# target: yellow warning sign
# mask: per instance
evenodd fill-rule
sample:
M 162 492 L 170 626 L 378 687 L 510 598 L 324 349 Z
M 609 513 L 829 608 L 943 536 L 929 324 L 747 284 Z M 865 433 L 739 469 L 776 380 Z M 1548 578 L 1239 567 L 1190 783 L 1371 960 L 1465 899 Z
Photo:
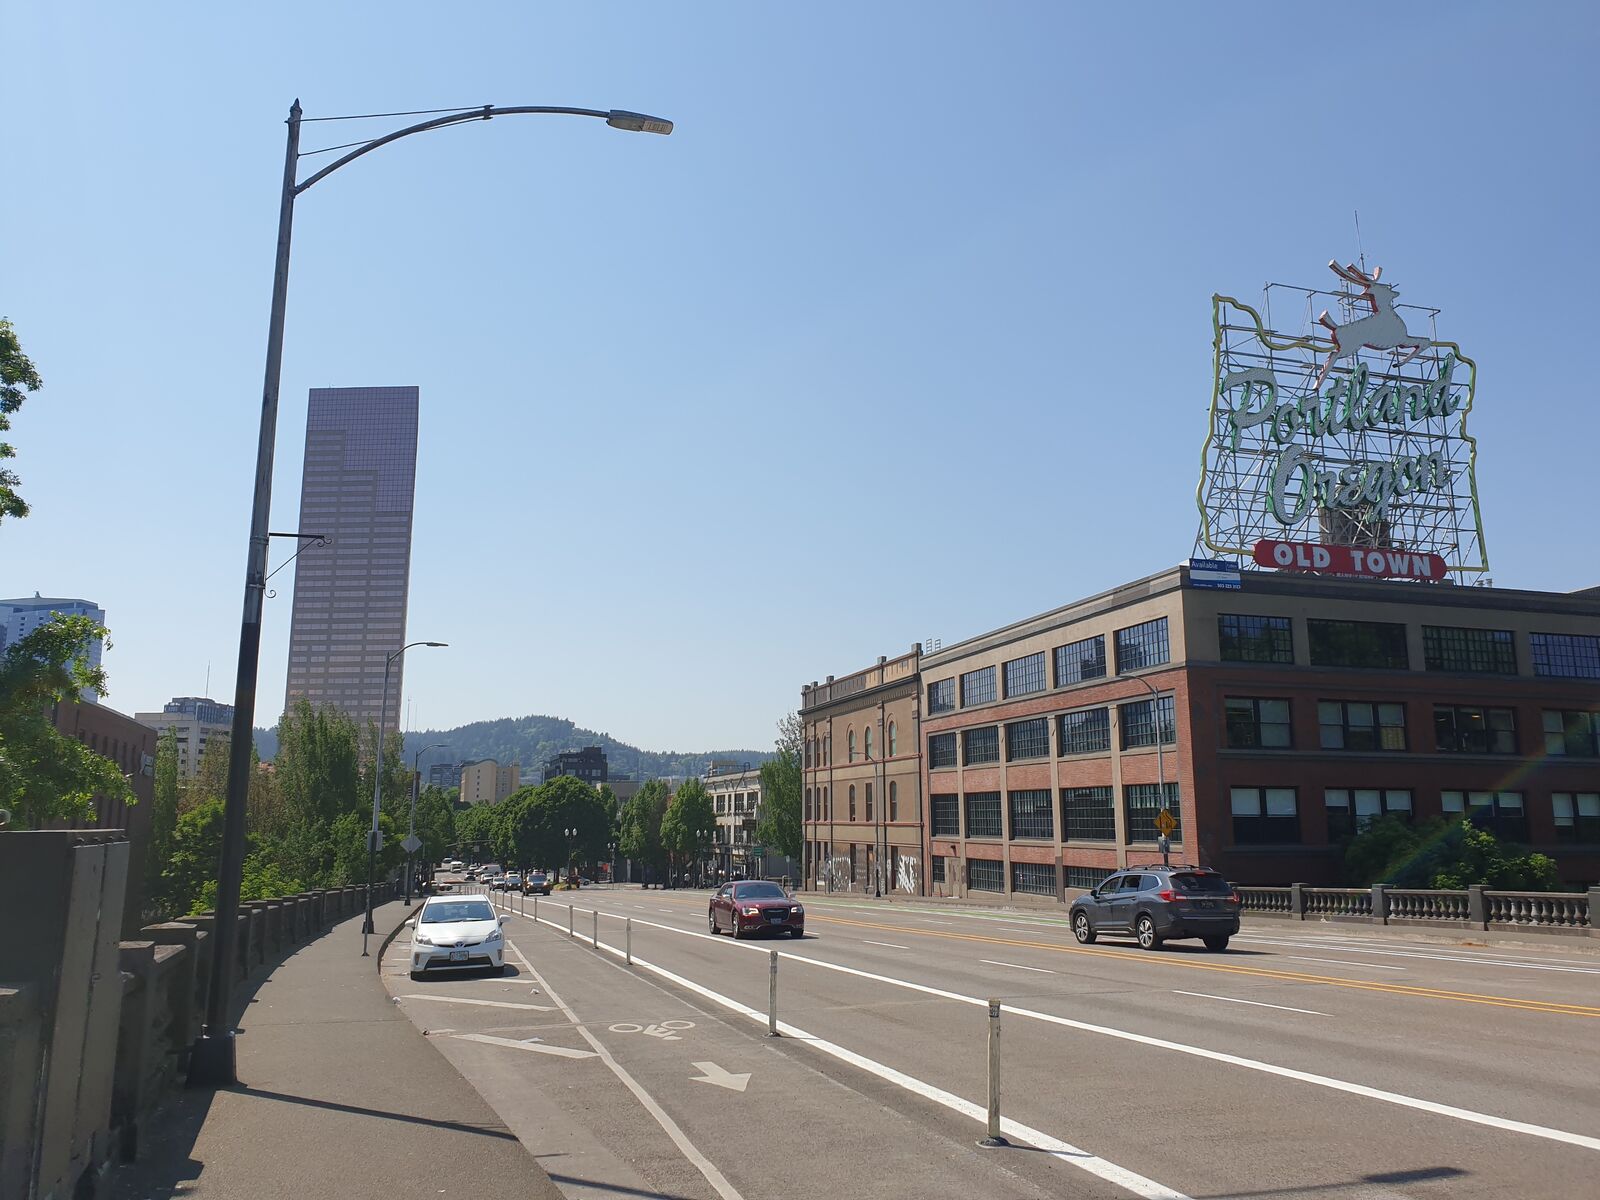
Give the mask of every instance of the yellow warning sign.
M 1170 836 L 1179 823 L 1168 809 L 1163 808 L 1158 813 L 1154 822 L 1157 829 L 1164 836 Z

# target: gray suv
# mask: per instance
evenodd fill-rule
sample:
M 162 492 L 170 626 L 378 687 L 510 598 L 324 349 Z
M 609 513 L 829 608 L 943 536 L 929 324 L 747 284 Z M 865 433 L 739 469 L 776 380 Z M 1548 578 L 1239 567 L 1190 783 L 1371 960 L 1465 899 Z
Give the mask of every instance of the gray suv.
M 1144 950 L 1155 950 L 1164 940 L 1200 938 L 1209 951 L 1225 951 L 1230 937 L 1240 929 L 1240 897 L 1220 873 L 1208 867 L 1153 865 L 1127 868 L 1111 875 L 1093 890 L 1075 899 L 1068 912 L 1077 942 L 1092 944 L 1100 934 L 1132 934 Z

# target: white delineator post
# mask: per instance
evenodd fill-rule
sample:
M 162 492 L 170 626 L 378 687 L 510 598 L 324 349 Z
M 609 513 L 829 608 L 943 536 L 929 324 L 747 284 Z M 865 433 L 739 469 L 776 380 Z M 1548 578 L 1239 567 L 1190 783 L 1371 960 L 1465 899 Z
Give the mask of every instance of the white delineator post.
M 574 933 L 574 906 L 570 904 L 568 906 L 569 917 L 568 926 L 569 937 L 572 937 Z
M 987 1070 L 988 1087 L 986 1136 L 977 1143 L 982 1147 L 1001 1147 L 1009 1144 L 1000 1132 L 1000 1016 L 1001 1004 L 998 999 L 990 999 L 987 1004 L 989 1012 L 987 1046 L 988 1055 Z
M 599 948 L 598 933 L 598 910 L 592 910 L 592 945 L 597 949 Z
M 771 950 L 769 960 L 769 991 L 768 1032 L 767 1037 L 779 1037 L 777 1015 L 778 993 L 778 970 L 779 956 L 777 950 Z
M 631 918 L 625 918 L 625 961 L 630 966 L 632 961 L 631 954 Z

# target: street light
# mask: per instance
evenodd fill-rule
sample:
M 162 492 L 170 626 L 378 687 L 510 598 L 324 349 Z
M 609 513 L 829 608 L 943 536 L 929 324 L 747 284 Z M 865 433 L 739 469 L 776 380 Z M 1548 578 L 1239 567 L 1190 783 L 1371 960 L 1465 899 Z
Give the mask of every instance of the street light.
M 573 841 L 578 835 L 578 830 L 575 828 L 566 828 L 564 831 L 567 841 L 566 862 L 566 869 L 569 879 L 573 871 Z
M 1158 758 L 1158 774 L 1157 789 L 1158 811 L 1165 808 L 1163 733 L 1160 717 L 1159 705 L 1160 693 L 1158 689 L 1142 676 L 1132 676 L 1135 680 L 1143 685 L 1152 695 L 1152 720 L 1155 732 L 1155 739 Z M 1170 841 L 1166 834 L 1159 830 L 1158 848 L 1162 854 L 1164 864 L 1169 861 Z
M 231 745 L 239 749 L 252 743 L 269 534 L 268 530 L 295 197 L 334 171 L 381 146 L 413 134 L 495 116 L 558 114 L 599 118 L 616 129 L 665 135 L 672 133 L 672 122 L 628 111 L 546 106 L 497 107 L 490 105 L 454 112 L 369 140 L 302 181 L 297 182 L 302 109 L 297 99 L 289 111 L 258 443 L 241 624 Z M 230 757 L 222 846 L 219 857 L 217 900 L 206 1019 L 191 1052 L 187 1082 L 194 1086 L 227 1086 L 237 1083 L 235 1040 L 231 1020 L 231 995 L 238 906 L 242 873 L 251 756 L 240 751 Z
M 436 748 L 446 748 L 449 744 L 439 743 L 419 749 L 414 755 L 413 786 L 408 827 L 408 842 L 415 837 L 415 813 L 420 791 L 420 758 L 423 754 Z M 412 900 L 413 868 L 413 850 L 407 849 L 407 861 L 405 903 L 409 906 Z
M 376 858 L 380 836 L 379 824 L 383 767 L 384 729 L 392 663 L 409 649 L 418 646 L 437 648 L 447 647 L 447 643 L 432 641 L 417 641 L 405 645 L 386 656 L 383 694 L 376 729 L 372 818 L 368 839 L 369 854 L 366 891 L 366 913 L 363 931 L 363 957 L 369 956 L 366 939 L 373 931 L 373 894 Z

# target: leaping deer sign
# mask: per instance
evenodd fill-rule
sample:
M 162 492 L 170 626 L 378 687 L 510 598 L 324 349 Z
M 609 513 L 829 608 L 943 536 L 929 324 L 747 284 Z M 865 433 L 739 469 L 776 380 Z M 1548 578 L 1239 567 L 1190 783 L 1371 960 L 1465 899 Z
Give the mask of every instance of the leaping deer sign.
M 1371 314 L 1337 326 L 1325 309 L 1316 320 L 1331 332 L 1334 349 L 1322 367 L 1315 386 L 1320 390 L 1330 370 L 1339 360 L 1355 356 L 1360 347 L 1391 351 L 1406 346 L 1410 351 L 1400 363 L 1407 362 L 1432 344 L 1430 339 L 1411 335 L 1400 316 L 1394 311 L 1393 302 L 1399 294 L 1394 285 L 1379 283 L 1382 267 L 1377 267 L 1370 277 L 1350 263 L 1342 267 L 1332 259 L 1328 266 L 1339 276 L 1360 289 L 1361 298 L 1372 308 Z

